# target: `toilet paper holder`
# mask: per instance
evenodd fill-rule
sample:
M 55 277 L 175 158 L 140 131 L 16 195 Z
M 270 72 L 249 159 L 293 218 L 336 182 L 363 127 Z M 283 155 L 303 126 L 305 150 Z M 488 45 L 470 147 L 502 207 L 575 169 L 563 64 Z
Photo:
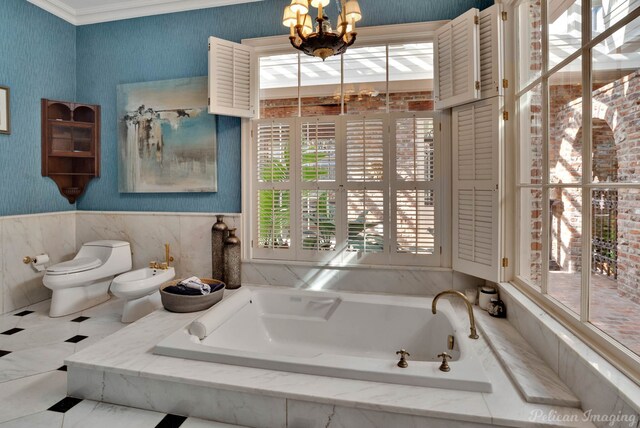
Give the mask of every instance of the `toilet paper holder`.
M 33 258 L 29 256 L 25 256 L 23 259 L 23 263 L 25 264 L 29 264 L 33 262 L 35 258 L 35 257 Z
M 24 264 L 38 264 L 38 258 L 44 258 L 44 261 L 40 262 L 42 263 L 46 263 L 50 260 L 47 254 L 40 254 L 40 255 L 32 257 L 31 256 L 27 256 L 23 257 L 23 260 L 22 260 Z

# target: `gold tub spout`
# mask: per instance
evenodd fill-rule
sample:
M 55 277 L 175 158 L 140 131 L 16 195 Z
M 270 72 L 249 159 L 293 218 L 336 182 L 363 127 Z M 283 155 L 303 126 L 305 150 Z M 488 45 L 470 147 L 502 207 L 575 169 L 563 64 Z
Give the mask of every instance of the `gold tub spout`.
M 432 313 L 436 315 L 436 305 L 439 298 L 444 295 L 452 295 L 460 297 L 464 302 L 466 304 L 470 321 L 470 333 L 469 337 L 473 339 L 478 339 L 479 337 L 477 333 L 473 311 L 472 305 L 463 293 L 453 290 L 447 290 L 437 294 L 434 298 L 432 302 Z

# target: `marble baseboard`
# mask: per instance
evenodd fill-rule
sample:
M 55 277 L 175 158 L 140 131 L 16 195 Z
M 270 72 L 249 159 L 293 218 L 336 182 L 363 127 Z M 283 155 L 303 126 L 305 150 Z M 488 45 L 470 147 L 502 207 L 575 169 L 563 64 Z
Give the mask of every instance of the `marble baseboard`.
M 25 265 L 21 260 L 26 256 L 34 256 L 44 253 L 49 255 L 51 265 L 72 258 L 75 253 L 76 245 L 75 239 L 76 221 L 75 211 L 66 212 L 4 217 L 0 217 L 0 307 L 1 313 L 6 313 L 50 298 L 51 291 L 42 285 L 42 278 L 45 272 L 38 272 L 29 265 Z

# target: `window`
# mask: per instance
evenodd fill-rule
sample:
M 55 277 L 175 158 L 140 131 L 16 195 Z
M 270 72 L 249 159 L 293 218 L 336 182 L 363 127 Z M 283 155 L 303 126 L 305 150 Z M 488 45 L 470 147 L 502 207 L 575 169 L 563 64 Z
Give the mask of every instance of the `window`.
M 596 1 L 546 0 L 546 4 L 533 0 L 518 3 L 518 44 L 519 176 L 518 196 L 519 216 L 519 248 L 518 279 L 527 285 L 578 329 L 615 353 L 617 358 L 637 370 L 640 353 L 640 337 L 637 332 L 640 320 L 640 167 L 637 161 L 640 154 L 640 104 L 637 100 L 640 88 L 640 2 L 634 0 Z
M 260 57 L 260 105 L 261 119 L 253 120 L 252 163 L 253 244 L 252 253 L 253 258 L 325 262 L 337 264 L 382 264 L 440 266 L 440 163 L 438 116 L 433 110 L 433 47 L 430 42 L 351 47 L 344 56 L 328 58 L 325 62 L 295 53 Z

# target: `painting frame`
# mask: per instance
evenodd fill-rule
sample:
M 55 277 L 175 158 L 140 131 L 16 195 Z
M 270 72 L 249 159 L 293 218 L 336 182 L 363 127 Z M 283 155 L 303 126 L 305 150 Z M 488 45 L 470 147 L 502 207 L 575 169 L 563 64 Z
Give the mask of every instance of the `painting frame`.
M 208 76 L 195 77 L 122 84 L 117 86 L 118 168 L 118 189 L 120 193 L 212 193 L 218 190 L 217 132 L 216 117 L 208 113 Z
M 0 134 L 11 134 L 11 126 L 10 103 L 10 88 L 6 86 L 0 86 Z

